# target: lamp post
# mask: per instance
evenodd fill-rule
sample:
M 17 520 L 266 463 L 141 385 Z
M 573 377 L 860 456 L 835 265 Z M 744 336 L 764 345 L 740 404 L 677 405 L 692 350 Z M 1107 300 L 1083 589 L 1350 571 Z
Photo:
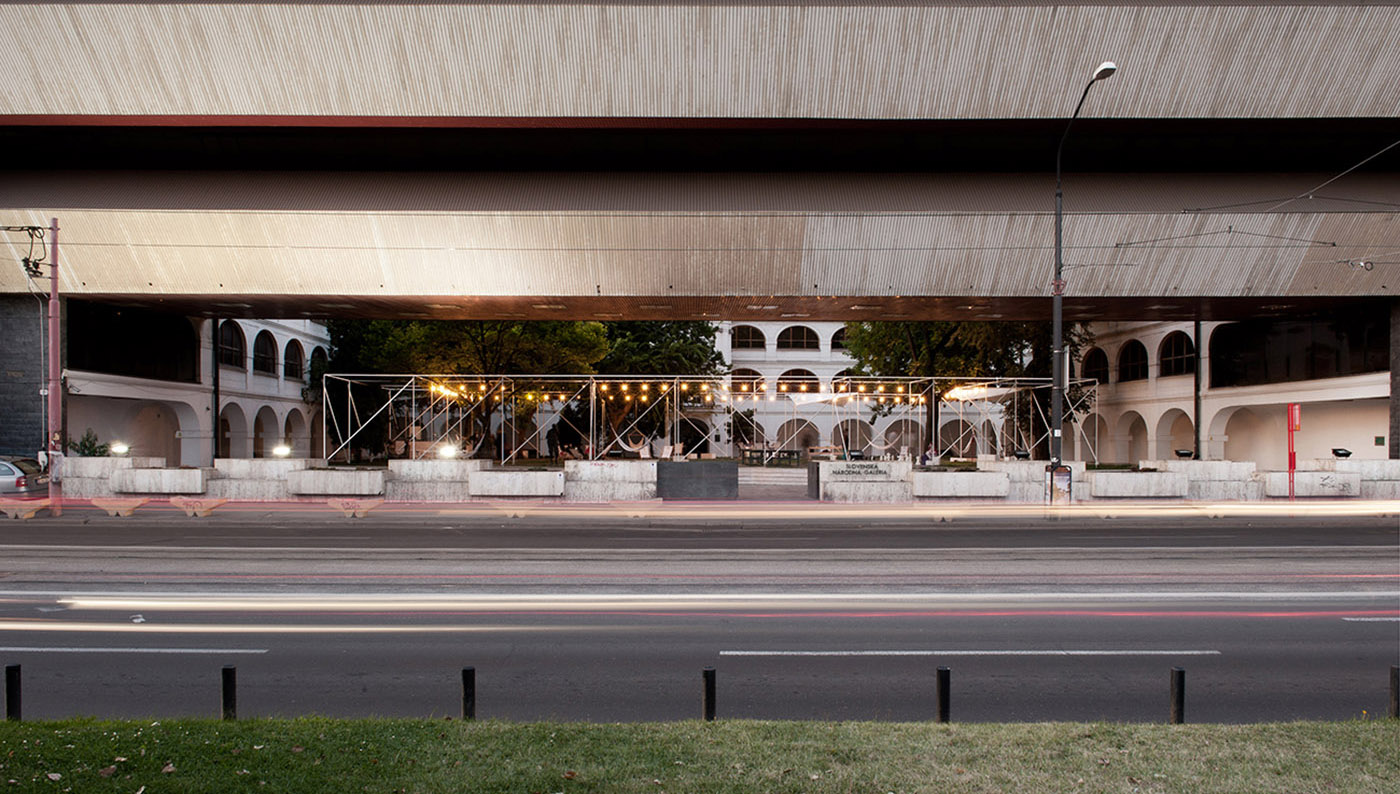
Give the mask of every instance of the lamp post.
M 1112 61 L 1105 61 L 1098 66 L 1083 92 L 1079 101 L 1062 134 L 1056 154 L 1055 233 L 1054 239 L 1055 249 L 1054 276 L 1052 296 L 1053 336 L 1052 385 L 1050 428 L 1050 468 L 1052 472 L 1062 465 L 1062 434 L 1064 393 L 1067 381 L 1064 354 L 1063 313 L 1063 297 L 1065 282 L 1063 278 L 1063 217 L 1062 154 L 1069 132 L 1094 84 L 1111 76 L 1118 69 Z

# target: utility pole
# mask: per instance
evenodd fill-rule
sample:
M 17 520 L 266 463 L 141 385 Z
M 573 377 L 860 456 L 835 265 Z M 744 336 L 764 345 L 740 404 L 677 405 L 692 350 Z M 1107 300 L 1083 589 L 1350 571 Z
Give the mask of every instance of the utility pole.
M 58 277 L 58 221 L 54 217 L 47 228 L 38 226 L 0 226 L 0 231 L 27 233 L 30 239 L 30 252 L 21 261 L 27 276 L 32 279 L 42 276 L 41 266 L 48 265 L 50 272 L 50 285 L 46 316 L 48 338 L 47 381 L 40 393 L 46 397 L 47 431 L 44 449 L 47 456 L 50 476 L 49 482 L 50 514 L 59 517 L 62 511 L 61 501 L 60 464 L 63 453 L 62 389 L 60 363 L 61 329 Z M 38 256 L 34 256 L 34 243 L 43 240 L 47 233 L 49 239 L 46 252 L 41 250 Z

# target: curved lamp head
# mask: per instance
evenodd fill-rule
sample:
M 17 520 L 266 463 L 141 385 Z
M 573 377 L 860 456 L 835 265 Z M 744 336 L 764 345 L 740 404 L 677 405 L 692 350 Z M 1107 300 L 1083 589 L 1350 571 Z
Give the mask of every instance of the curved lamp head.
M 1116 64 L 1110 61 L 1105 61 L 1098 66 L 1093 75 L 1093 81 L 1101 81 L 1113 75 L 1117 70 Z

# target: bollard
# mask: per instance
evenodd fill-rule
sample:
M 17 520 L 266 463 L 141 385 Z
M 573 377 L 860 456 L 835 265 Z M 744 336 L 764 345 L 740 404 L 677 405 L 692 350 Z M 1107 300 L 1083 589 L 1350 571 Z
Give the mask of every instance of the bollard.
M 236 667 L 232 665 L 224 665 L 221 672 L 222 684 L 221 696 L 222 704 L 221 712 L 223 720 L 237 720 L 237 696 Z
M 1179 667 L 1175 667 L 1171 669 L 1170 688 L 1170 724 L 1184 724 L 1185 670 Z
M 475 667 L 465 667 L 461 669 L 462 692 L 462 698 L 461 719 L 466 720 L 476 720 L 476 692 Z
M 950 723 L 950 667 L 937 667 L 937 723 Z
M 703 720 L 708 721 L 714 721 L 716 714 L 716 672 L 714 667 L 705 667 L 702 671 L 702 675 L 704 687 L 703 700 Z
M 1392 718 L 1400 718 L 1400 666 L 1392 665 L 1390 669 L 1390 689 L 1389 716 Z
M 21 665 L 16 664 L 5 666 L 5 683 L 6 721 L 21 721 Z

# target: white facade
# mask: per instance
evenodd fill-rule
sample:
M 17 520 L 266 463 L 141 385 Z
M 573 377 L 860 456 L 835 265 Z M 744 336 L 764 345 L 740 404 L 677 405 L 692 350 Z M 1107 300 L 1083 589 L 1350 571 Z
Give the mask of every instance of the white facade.
M 1385 459 L 1388 455 L 1390 380 L 1388 371 L 1319 379 L 1220 388 L 1211 384 L 1210 339 L 1226 322 L 1200 322 L 1200 341 L 1195 340 L 1195 323 L 1168 323 L 1098 323 L 1091 326 L 1094 342 L 1075 363 L 1075 375 L 1093 376 L 1084 366 L 1094 348 L 1105 353 L 1109 377 L 1098 384 L 1096 409 L 1076 428 L 1073 459 L 1117 463 L 1170 459 L 1195 450 L 1197 424 L 1200 428 L 1200 459 L 1208 460 L 1253 461 L 1261 471 L 1287 469 L 1287 404 L 1301 404 L 1301 428 L 1294 434 L 1297 459 L 1331 459 L 1334 447 L 1350 450 L 1354 459 Z M 1164 343 L 1176 333 L 1184 334 L 1200 352 L 1200 409 L 1196 411 L 1197 376 L 1193 370 L 1175 375 L 1163 359 Z M 1120 364 L 1124 349 L 1136 340 L 1146 350 L 1146 378 L 1123 380 Z
M 71 369 L 65 370 L 68 436 L 77 440 L 90 428 L 102 443 L 122 442 L 133 456 L 165 458 L 169 466 L 210 466 L 215 456 L 215 432 L 220 432 L 218 457 L 270 457 L 278 444 L 287 444 L 293 458 L 320 457 L 322 444 L 320 403 L 307 401 L 311 361 L 325 360 L 330 342 L 324 325 L 310 320 L 224 320 L 230 326 L 225 341 L 242 339 L 241 353 L 236 345 L 216 346 L 214 321 L 190 318 L 198 333 L 198 382 L 178 382 Z M 217 366 L 218 421 L 214 411 L 214 366 Z

